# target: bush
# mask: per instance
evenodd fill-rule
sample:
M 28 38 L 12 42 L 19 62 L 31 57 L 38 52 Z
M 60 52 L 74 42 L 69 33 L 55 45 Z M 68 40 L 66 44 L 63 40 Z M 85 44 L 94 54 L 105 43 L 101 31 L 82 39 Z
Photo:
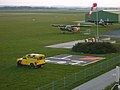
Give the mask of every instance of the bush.
M 108 42 L 87 42 L 85 43 L 79 43 L 74 46 L 73 45 L 72 51 L 84 53 L 95 54 L 101 54 L 112 53 L 116 53 L 117 52 L 117 48 L 115 47 L 116 46 Z
M 117 52 L 120 52 L 120 43 L 117 43 L 113 45 L 115 46 L 113 47 L 117 48 Z

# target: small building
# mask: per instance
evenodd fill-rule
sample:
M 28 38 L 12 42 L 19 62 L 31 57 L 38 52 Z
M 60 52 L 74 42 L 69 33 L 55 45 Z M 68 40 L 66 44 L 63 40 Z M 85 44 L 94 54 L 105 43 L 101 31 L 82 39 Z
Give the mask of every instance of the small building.
M 98 11 L 98 21 L 102 20 L 101 19 L 105 21 L 111 21 L 115 23 L 116 23 L 120 22 L 120 11 L 118 10 L 100 10 L 102 11 Z M 92 21 L 97 21 L 97 13 L 95 12 L 93 12 L 91 17 L 89 20 L 88 15 L 90 13 L 85 14 L 85 21 L 87 22 L 91 20 Z

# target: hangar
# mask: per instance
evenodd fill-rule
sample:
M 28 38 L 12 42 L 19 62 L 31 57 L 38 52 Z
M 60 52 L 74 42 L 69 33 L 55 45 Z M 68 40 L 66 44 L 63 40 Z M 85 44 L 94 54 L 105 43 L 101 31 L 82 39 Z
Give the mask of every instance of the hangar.
M 102 20 L 101 19 L 105 21 L 110 21 L 112 23 L 118 23 L 120 20 L 120 11 L 118 10 L 102 10 L 98 11 L 98 21 Z M 97 21 L 97 17 L 95 16 L 97 16 L 97 12 L 93 12 L 91 18 L 88 18 L 88 14 L 90 13 L 85 14 L 85 20 L 86 22 L 91 21 Z

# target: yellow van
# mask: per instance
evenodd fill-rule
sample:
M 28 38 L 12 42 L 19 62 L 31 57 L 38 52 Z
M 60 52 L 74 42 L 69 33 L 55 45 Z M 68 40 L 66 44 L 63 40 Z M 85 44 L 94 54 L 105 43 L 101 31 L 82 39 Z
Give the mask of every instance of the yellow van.
M 31 67 L 31 68 L 35 68 L 42 67 L 45 65 L 45 55 L 43 54 L 28 54 L 24 56 L 25 57 L 19 58 L 17 60 L 17 66 L 27 65 Z

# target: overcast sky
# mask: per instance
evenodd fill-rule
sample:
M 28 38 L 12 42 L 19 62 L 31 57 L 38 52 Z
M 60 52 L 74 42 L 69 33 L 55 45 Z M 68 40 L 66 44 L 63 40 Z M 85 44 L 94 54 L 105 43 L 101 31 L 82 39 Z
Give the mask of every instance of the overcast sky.
M 92 3 L 97 3 L 98 5 L 98 7 L 120 7 L 120 0 L 0 0 L 0 6 L 4 6 L 2 5 L 9 6 L 7 5 L 12 6 L 76 6 L 83 7 L 81 6 L 87 7 L 91 7 L 92 5 Z

